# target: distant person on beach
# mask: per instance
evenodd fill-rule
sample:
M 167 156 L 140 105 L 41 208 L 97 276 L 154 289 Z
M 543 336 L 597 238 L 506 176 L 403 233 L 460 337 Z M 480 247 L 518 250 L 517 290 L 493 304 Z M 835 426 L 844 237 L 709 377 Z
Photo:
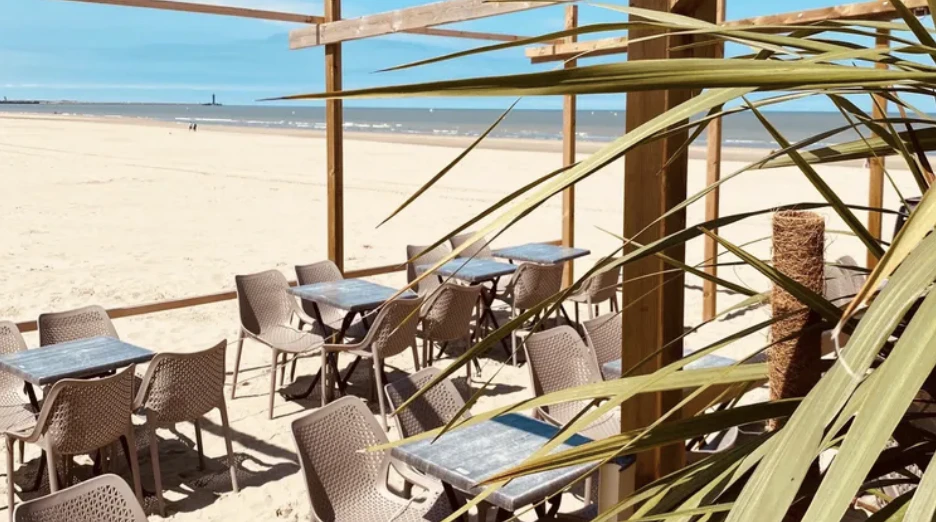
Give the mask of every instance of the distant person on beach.
M 193 123 L 193 131 L 197 132 L 197 123 Z
M 189 131 L 192 131 L 193 127 L 193 123 L 192 125 L 191 122 L 188 128 Z

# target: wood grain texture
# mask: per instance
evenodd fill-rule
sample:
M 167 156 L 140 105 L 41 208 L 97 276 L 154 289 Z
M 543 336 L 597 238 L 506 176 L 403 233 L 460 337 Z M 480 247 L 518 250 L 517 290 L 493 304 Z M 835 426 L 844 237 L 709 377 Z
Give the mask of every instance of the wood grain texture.
M 710 186 L 720 181 L 721 173 L 723 122 L 720 117 L 710 123 L 707 130 L 706 179 L 706 185 Z M 703 280 L 703 320 L 707 321 L 713 319 L 717 313 L 717 286 L 713 281 Z M 714 238 L 705 235 L 704 242 L 704 259 L 706 264 L 705 272 L 712 276 L 717 276 L 717 267 L 718 245 Z M 705 196 L 705 220 L 710 221 L 719 218 L 720 198 L 720 188 L 716 188 Z M 699 49 L 699 52 L 709 52 L 712 57 L 720 58 L 724 57 L 724 42 L 720 42 L 711 47 Z M 726 0 L 716 0 L 716 24 L 724 21 L 725 14 Z M 711 231 L 717 234 L 717 228 Z
M 290 34 L 290 46 L 294 49 L 372 37 L 487 17 L 549 6 L 554 4 L 543 2 L 520 2 L 500 3 L 483 0 L 448 0 L 440 2 L 380 13 L 347 20 L 330 19 L 318 26 L 293 30 Z
M 301 299 L 330 306 L 351 312 L 358 312 L 376 309 L 397 293 L 397 289 L 360 279 L 344 279 L 340 280 L 299 286 L 288 289 L 290 293 Z M 407 298 L 417 297 L 415 292 L 407 291 L 400 297 Z
M 517 270 L 517 266 L 512 264 L 488 259 L 472 258 L 470 259 L 455 259 L 439 267 L 435 272 L 439 276 L 454 279 L 473 284 L 494 280 L 512 274 Z M 416 267 L 418 274 L 433 268 L 434 264 L 425 264 Z
M 883 208 L 884 176 L 885 158 L 883 157 L 871 158 L 869 162 L 869 194 L 868 207 Z M 882 238 L 882 214 L 878 212 L 868 212 L 868 229 L 872 236 L 878 239 Z M 880 120 L 886 117 L 887 97 L 875 94 L 874 98 L 875 102 L 872 108 L 872 119 Z M 879 28 L 876 43 L 877 48 L 889 48 L 889 30 Z M 867 267 L 872 269 L 878 264 L 878 258 L 869 250 L 867 256 Z M 875 63 L 876 68 L 887 68 L 887 64 L 881 63 Z
M 324 17 L 318 16 L 236 7 L 164 0 L 70 0 L 72 1 L 130 7 L 134 7 L 217 15 L 308 24 L 316 24 L 324 22 Z
M 328 230 L 327 245 L 328 259 L 334 262 L 340 270 L 344 270 L 344 208 L 343 101 L 339 99 L 327 99 L 325 108 L 326 130 L 327 197 L 327 220 Z M 325 92 L 336 92 L 342 90 L 342 49 L 340 43 L 325 45 Z M 341 16 L 341 0 L 325 0 L 325 19 L 330 22 L 340 20 Z
M 499 249 L 492 251 L 492 256 L 497 258 L 508 259 L 513 261 L 530 262 L 546 265 L 558 264 L 589 255 L 591 252 L 586 249 L 553 245 L 546 243 L 528 243 L 530 244 L 521 245 Z
M 565 95 L 563 99 L 563 125 L 562 129 L 563 143 L 563 166 L 570 166 L 576 162 L 576 126 L 577 100 L 575 95 Z M 575 185 L 571 185 L 563 191 L 562 200 L 562 238 L 563 246 L 571 248 L 575 243 L 575 208 L 576 198 Z M 565 29 L 572 29 L 578 26 L 578 5 L 567 5 L 565 9 Z M 574 263 L 570 260 L 564 269 L 562 286 L 567 287 L 572 285 L 574 281 Z M 576 66 L 575 60 L 570 60 L 564 64 L 565 68 L 572 68 Z M 568 43 L 573 43 L 578 39 L 574 35 L 567 38 Z
M 111 337 L 95 337 L 26 350 L 0 356 L 0 370 L 11 373 L 34 385 L 43 385 L 52 384 L 62 379 L 95 376 L 133 364 L 147 362 L 155 356 L 154 352 Z

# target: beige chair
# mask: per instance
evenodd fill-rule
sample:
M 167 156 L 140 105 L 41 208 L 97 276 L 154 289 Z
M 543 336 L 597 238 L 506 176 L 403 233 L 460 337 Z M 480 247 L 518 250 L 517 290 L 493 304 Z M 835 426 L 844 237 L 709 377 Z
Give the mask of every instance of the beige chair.
M 134 403 L 134 410 L 146 417 L 149 433 L 151 462 L 160 514 L 165 515 L 156 428 L 170 427 L 182 422 L 194 422 L 200 469 L 204 469 L 204 457 L 201 430 L 199 420 L 214 409 L 219 409 L 233 491 L 238 491 L 235 463 L 223 390 L 225 377 L 225 354 L 227 342 L 222 341 L 214 347 L 203 351 L 190 353 L 159 353 L 151 360 Z
M 824 297 L 838 307 L 842 308 L 848 305 L 861 289 L 865 282 L 867 275 L 861 272 L 846 267 L 860 266 L 851 256 L 844 256 L 837 259 L 834 265 L 826 265 L 825 272 Z M 821 349 L 822 354 L 826 355 L 836 350 L 831 330 L 827 330 L 822 333 Z M 845 346 L 850 337 L 846 332 L 840 332 L 838 342 L 840 348 Z
M 280 354 L 283 358 L 280 380 L 283 383 L 287 356 L 299 357 L 313 355 L 319 353 L 324 340 L 321 336 L 306 332 L 291 325 L 294 318 L 309 324 L 316 324 L 315 320 L 307 316 L 299 307 L 295 299 L 287 293 L 289 286 L 284 276 L 277 269 L 254 274 L 235 277 L 238 296 L 241 326 L 236 354 L 231 393 L 231 399 L 235 398 L 240 362 L 244 340 L 250 338 L 272 349 L 269 403 L 269 418 L 272 419 L 275 397 L 277 368 L 280 364 Z
M 520 264 L 504 291 L 496 297 L 510 305 L 511 320 L 515 319 L 522 311 L 532 308 L 553 297 L 561 291 L 562 276 L 564 268 L 562 264 L 542 265 L 531 263 Z M 517 341 L 519 336 L 527 334 L 527 330 L 523 328 L 516 328 L 511 333 L 511 340 L 513 365 L 517 365 Z M 556 314 L 557 319 L 560 314 L 557 307 Z
M 51 492 L 57 492 L 59 485 L 56 463 L 59 458 L 91 453 L 120 441 L 124 443 L 131 469 L 136 496 L 142 503 L 142 493 L 132 419 L 134 366 L 130 366 L 114 375 L 105 378 L 88 380 L 76 379 L 63 379 L 54 384 L 45 399 L 35 427 L 29 431 L 7 431 L 7 448 L 8 506 L 14 506 L 13 460 L 13 442 L 18 441 L 38 444 L 45 452 Z
M 458 257 L 492 258 L 492 251 L 489 246 L 487 238 L 483 237 L 459 253 Z M 476 232 L 465 232 L 451 237 L 450 242 L 453 250 L 468 242 Z
M 396 415 L 396 425 L 400 438 L 406 438 L 442 427 L 454 419 L 465 405 L 464 399 L 450 380 L 444 379 L 420 396 Z M 440 369 L 429 367 L 385 386 L 385 391 L 391 408 L 397 409 L 440 374 Z M 470 418 L 470 412 L 466 411 L 461 418 Z
M 420 318 L 421 330 L 417 333 L 423 340 L 423 360 L 426 367 L 433 363 L 433 345 L 439 343 L 438 357 L 442 356 L 449 343 L 464 341 L 470 346 L 477 333 L 475 329 L 479 319 L 481 293 L 483 287 L 460 285 L 456 283 L 447 282 L 432 293 L 421 307 Z M 481 370 L 476 359 L 474 363 L 479 374 Z M 466 366 L 470 380 L 470 366 Z
M 69 311 L 41 314 L 38 319 L 38 325 L 40 345 L 44 346 L 95 337 L 108 337 L 119 338 L 116 330 L 107 313 L 102 307 L 93 305 Z
M 535 395 L 539 396 L 575 387 L 602 382 L 602 377 L 596 360 L 575 329 L 570 326 L 565 325 L 532 334 L 526 339 L 524 346 L 529 367 L 531 381 Z M 573 420 L 591 401 L 575 401 L 537 408 L 536 415 L 546 421 L 561 426 Z M 607 414 L 580 432 L 584 436 L 597 440 L 620 434 L 620 418 L 616 411 Z
M 335 263 L 329 260 L 325 260 L 312 264 L 295 266 L 298 285 L 307 285 L 326 282 L 342 281 L 345 277 Z M 347 312 L 338 308 L 323 304 L 317 304 L 318 309 L 325 327 L 317 322 L 310 324 L 313 332 L 323 337 L 333 334 L 339 330 Z M 301 300 L 302 310 L 311 318 L 316 319 L 316 304 L 305 300 Z M 300 321 L 300 328 L 304 322 Z M 355 323 L 360 322 L 356 319 Z
M 622 349 L 622 332 L 623 324 L 621 315 L 615 311 L 598 317 L 583 323 L 587 344 L 594 355 L 599 368 L 603 367 L 606 363 L 621 359 Z
M 328 354 L 349 353 L 371 361 L 373 372 L 372 390 L 377 397 L 380 409 L 382 427 L 387 430 L 385 398 L 381 391 L 386 380 L 384 365 L 385 360 L 403 352 L 408 348 L 412 349 L 415 367 L 420 367 L 415 340 L 419 317 L 419 309 L 424 300 L 420 297 L 407 299 L 396 299 L 388 302 L 383 305 L 363 340 L 357 343 L 345 344 L 325 344 L 322 353 L 322 364 L 325 369 Z M 324 406 L 328 393 L 329 379 L 322 378 L 322 401 Z
M 24 401 L 20 392 L 23 388 L 23 381 L 8 372 L 0 372 L 0 431 L 5 432 L 13 430 L 20 431 L 31 428 L 35 423 L 35 413 L 31 405 Z M 8 354 L 26 350 L 27 346 L 15 323 L 0 320 L 0 353 Z M 24 444 L 19 442 L 19 460 L 23 461 Z
M 142 507 L 124 480 L 116 475 L 102 475 L 65 489 L 21 504 L 16 507 L 15 512 L 11 511 L 13 522 L 146 522 L 147 518 Z
M 292 423 L 292 431 L 311 504 L 313 522 L 344 522 L 387 521 L 404 522 L 443 521 L 452 511 L 444 499 L 441 486 L 401 466 L 397 470 L 407 481 L 426 491 L 421 499 L 405 499 L 394 494 L 386 484 L 391 461 L 386 451 L 367 451 L 373 446 L 387 442 L 387 438 L 364 403 L 356 397 L 344 397 Z
M 579 305 L 585 304 L 589 319 L 594 319 L 598 314 L 599 304 L 607 301 L 610 306 L 610 310 L 614 312 L 618 311 L 618 305 L 617 292 L 620 281 L 621 268 L 617 268 L 596 274 L 588 278 L 576 292 L 568 296 L 567 300 L 573 302 L 575 306 L 574 316 L 576 324 L 580 324 Z
M 406 249 L 407 261 L 407 279 L 408 283 L 412 283 L 420 275 L 416 269 L 417 266 L 427 264 L 434 264 L 441 260 L 446 256 L 451 253 L 451 249 L 448 244 L 441 244 L 417 258 L 412 262 L 408 262 L 424 251 L 429 246 L 407 245 Z M 428 296 L 433 291 L 440 286 L 439 278 L 435 276 L 429 276 L 421 281 L 415 290 L 422 296 Z

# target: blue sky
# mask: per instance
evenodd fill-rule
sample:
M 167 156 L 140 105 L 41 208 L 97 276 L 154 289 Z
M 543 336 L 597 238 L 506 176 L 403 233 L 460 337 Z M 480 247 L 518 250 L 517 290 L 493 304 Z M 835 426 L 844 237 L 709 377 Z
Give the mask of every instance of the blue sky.
M 321 90 L 323 83 L 323 53 L 320 47 L 290 52 L 286 36 L 294 24 L 71 2 L 63 0 L 0 0 L 0 95 L 12 98 L 65 99 L 87 101 L 202 102 L 215 92 L 223 104 L 251 104 L 263 97 Z M 345 88 L 543 70 L 552 66 L 531 66 L 519 48 L 395 73 L 373 74 L 376 69 L 480 45 L 474 41 L 401 34 L 347 43 L 344 50 Z M 454 25 L 447 27 L 531 35 L 562 29 L 563 20 L 561 7 L 552 7 Z M 728 19 L 833 5 L 845 0 L 787 0 L 783 2 L 728 0 Z M 361 105 L 501 108 L 506 104 L 501 98 L 369 101 Z M 321 0 L 210 0 L 215 3 L 310 14 L 322 14 Z M 344 0 L 343 15 L 348 18 L 425 3 L 432 0 Z M 625 104 L 622 96 L 583 97 L 579 105 L 586 109 L 619 109 Z M 623 15 L 586 5 L 581 8 L 581 23 L 623 19 Z M 544 98 L 524 102 L 526 108 L 559 108 L 558 99 Z M 787 109 L 814 110 L 826 108 L 808 102 Z

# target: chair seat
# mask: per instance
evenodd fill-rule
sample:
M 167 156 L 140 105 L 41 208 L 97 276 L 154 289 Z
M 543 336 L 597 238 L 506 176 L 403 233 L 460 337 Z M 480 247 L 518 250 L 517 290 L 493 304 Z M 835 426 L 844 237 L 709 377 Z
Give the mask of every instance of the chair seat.
M 26 431 L 30 429 L 35 425 L 36 419 L 36 415 L 32 407 L 27 403 L 15 403 L 4 401 L 0 406 L 0 431 Z
M 312 333 L 298 330 L 288 326 L 276 326 L 268 329 L 260 335 L 256 336 L 259 340 L 278 350 L 291 353 L 303 353 L 313 351 L 325 344 L 322 336 Z

